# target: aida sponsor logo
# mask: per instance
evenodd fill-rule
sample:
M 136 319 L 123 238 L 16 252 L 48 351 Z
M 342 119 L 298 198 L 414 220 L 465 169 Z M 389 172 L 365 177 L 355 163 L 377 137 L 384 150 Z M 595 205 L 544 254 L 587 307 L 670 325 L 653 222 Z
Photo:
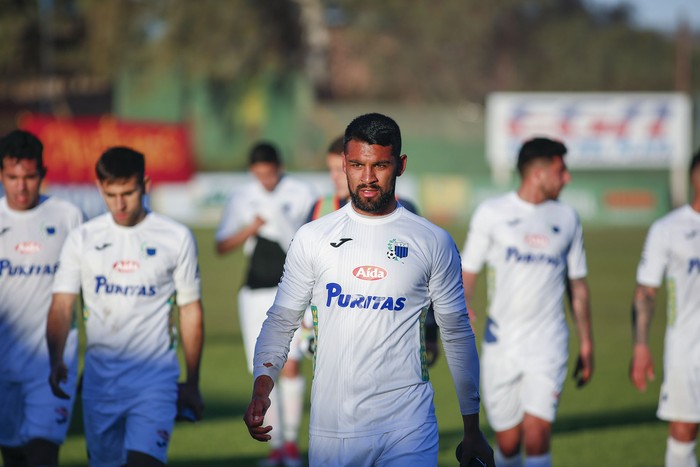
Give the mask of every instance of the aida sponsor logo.
M 380 267 L 368 265 L 360 266 L 354 269 L 352 273 L 356 278 L 363 280 L 374 281 L 384 279 L 387 275 L 387 271 Z
M 525 243 L 532 247 L 537 248 L 542 248 L 546 247 L 549 243 L 549 239 L 546 235 L 538 234 L 531 234 L 525 236 Z
M 134 260 L 119 260 L 113 264 L 113 269 L 118 272 L 125 273 L 131 273 L 135 272 L 139 270 L 140 266 L 139 262 Z
M 513 261 L 517 263 L 534 264 L 543 264 L 555 266 L 561 264 L 562 260 L 560 257 L 552 256 L 541 253 L 522 252 L 516 247 L 508 247 L 506 250 L 506 261 Z
M 15 251 L 21 254 L 26 255 L 38 253 L 42 249 L 42 245 L 37 242 L 31 241 L 26 241 L 18 243 L 15 247 Z
M 352 293 L 343 293 L 343 287 L 336 283 L 327 283 L 326 288 L 328 293 L 326 304 L 327 307 L 336 306 L 343 308 L 350 308 L 378 310 L 399 311 L 403 309 L 405 305 L 406 297 L 377 296 Z

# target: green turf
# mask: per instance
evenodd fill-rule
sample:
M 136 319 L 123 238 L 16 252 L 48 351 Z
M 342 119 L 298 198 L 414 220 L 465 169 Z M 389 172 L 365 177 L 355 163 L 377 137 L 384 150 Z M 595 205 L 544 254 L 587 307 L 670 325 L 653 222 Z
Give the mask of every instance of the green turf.
M 554 464 L 560 466 L 622 465 L 629 466 L 662 466 L 666 435 L 666 425 L 654 418 L 661 374 L 661 347 L 663 334 L 665 295 L 661 294 L 652 337 L 658 379 L 642 394 L 633 389 L 627 377 L 631 347 L 630 308 L 636 266 L 645 234 L 645 229 L 626 228 L 611 230 L 585 230 L 596 349 L 596 370 L 590 386 L 577 390 L 568 379 L 562 398 L 558 419 L 555 424 L 552 451 Z M 206 339 L 202 373 L 202 388 L 206 403 L 205 420 L 196 424 L 177 424 L 169 453 L 169 464 L 179 466 L 253 466 L 267 451 L 267 446 L 249 438 L 241 418 L 249 399 L 252 380 L 246 369 L 235 309 L 235 295 L 245 265 L 239 252 L 223 259 L 214 256 L 213 230 L 197 230 L 203 285 L 203 300 L 206 316 Z M 454 391 L 444 357 L 431 370 L 431 378 L 436 391 L 436 407 L 440 432 L 440 466 L 455 466 L 453 451 L 461 436 L 461 420 Z M 61 466 L 87 466 L 79 413 L 73 421 L 70 435 L 61 452 Z M 479 313 L 484 307 L 484 285 L 481 279 L 479 290 L 471 306 Z M 456 227 L 450 231 L 460 247 L 464 237 L 464 228 Z M 300 447 L 305 451 L 308 445 L 306 431 L 304 427 Z M 492 442 L 493 437 L 482 416 L 482 426 Z M 575 352 L 576 337 L 572 332 L 572 356 Z M 308 409 L 303 426 L 308 427 Z M 305 365 L 305 370 L 310 376 L 310 365 Z

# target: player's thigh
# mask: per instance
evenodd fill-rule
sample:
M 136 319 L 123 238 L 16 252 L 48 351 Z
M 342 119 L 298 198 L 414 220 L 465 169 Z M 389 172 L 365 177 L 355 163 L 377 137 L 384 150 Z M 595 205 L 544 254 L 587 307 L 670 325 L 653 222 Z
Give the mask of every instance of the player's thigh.
M 251 289 L 248 287 L 242 287 L 238 295 L 238 309 L 241 332 L 249 370 L 252 374 L 255 345 L 267 313 L 268 309 L 272 306 L 277 288 L 271 288 Z
M 22 384 L 18 382 L 0 381 L 0 421 L 0 446 L 11 447 L 18 447 L 22 445 L 20 434 L 21 427 L 24 419 L 24 405 Z
M 664 377 L 662 382 L 657 415 L 660 419 L 668 421 L 676 421 L 694 423 L 700 422 L 700 368 L 695 368 L 683 366 L 666 366 L 664 369 Z
M 416 467 L 431 466 L 436 466 L 438 459 L 438 434 L 437 423 L 431 422 L 424 424 L 417 428 L 399 430 L 385 434 L 385 446 L 375 464 L 376 467 L 391 467 L 412 466 Z
M 91 466 L 109 467 L 125 465 L 126 461 L 125 437 L 126 429 L 126 418 L 130 405 L 130 401 L 111 399 L 107 400 L 87 399 L 83 398 L 83 413 L 85 438 Z
M 524 372 L 522 380 L 522 401 L 524 413 L 525 412 L 547 422 L 552 423 L 555 419 L 566 374 L 566 364 L 556 367 L 535 367 Z
M 176 384 L 172 387 L 150 388 L 136 397 L 130 409 L 127 417 L 125 446 L 127 451 L 133 451 L 146 454 L 164 463 L 167 461 L 167 452 L 174 425 L 176 413 L 177 393 Z
M 22 427 L 22 438 L 24 442 L 34 439 L 42 439 L 57 444 L 62 444 L 66 437 L 71 421 L 76 391 L 76 372 L 69 372 L 68 379 L 61 387 L 70 397 L 70 399 L 62 399 L 54 396 L 46 379 L 36 380 L 26 384 L 25 399 L 25 420 Z
M 504 431 L 518 425 L 522 421 L 524 413 L 522 402 L 522 370 L 514 360 L 501 353 L 482 351 L 481 370 L 482 397 L 488 422 L 495 431 Z
M 378 435 L 362 437 L 340 438 L 310 435 L 309 440 L 309 465 L 330 467 L 335 466 L 374 467 L 433 466 L 437 465 L 438 447 L 438 431 L 436 422 L 431 422 L 420 426 L 401 429 Z

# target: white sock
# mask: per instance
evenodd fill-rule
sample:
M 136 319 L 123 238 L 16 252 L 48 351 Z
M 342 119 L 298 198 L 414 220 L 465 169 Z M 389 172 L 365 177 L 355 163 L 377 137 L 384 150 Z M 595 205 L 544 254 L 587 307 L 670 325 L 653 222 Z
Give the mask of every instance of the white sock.
M 522 467 L 522 457 L 520 452 L 514 456 L 506 458 L 499 448 L 495 448 L 495 462 L 498 467 Z
M 696 442 L 681 442 L 669 436 L 667 440 L 667 447 L 665 457 L 665 467 L 697 467 L 697 460 L 695 454 L 695 450 Z
M 551 454 L 547 452 L 546 454 L 533 456 L 526 456 L 525 463 L 525 467 L 552 467 Z
M 297 443 L 297 442 L 304 404 L 305 386 L 305 378 L 300 375 L 292 378 L 280 377 L 278 381 L 282 402 L 283 437 L 285 441 Z
M 279 392 L 275 384 L 270 394 L 271 404 L 264 417 L 263 426 L 272 426 L 273 429 L 268 433 L 271 437 L 269 443 L 273 449 L 281 447 L 283 442 L 283 438 L 282 434 L 283 428 L 281 424 L 281 414 Z

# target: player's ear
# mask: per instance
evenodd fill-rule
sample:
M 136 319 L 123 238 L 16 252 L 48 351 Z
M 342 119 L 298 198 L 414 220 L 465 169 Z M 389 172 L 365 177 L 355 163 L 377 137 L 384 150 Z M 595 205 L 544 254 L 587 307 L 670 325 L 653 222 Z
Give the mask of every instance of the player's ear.
M 151 180 L 149 176 L 144 176 L 143 185 L 144 194 L 148 194 L 150 192 L 151 186 Z
M 399 157 L 396 171 L 396 175 L 397 177 L 401 176 L 404 172 L 406 168 L 407 164 L 407 155 L 404 154 Z

